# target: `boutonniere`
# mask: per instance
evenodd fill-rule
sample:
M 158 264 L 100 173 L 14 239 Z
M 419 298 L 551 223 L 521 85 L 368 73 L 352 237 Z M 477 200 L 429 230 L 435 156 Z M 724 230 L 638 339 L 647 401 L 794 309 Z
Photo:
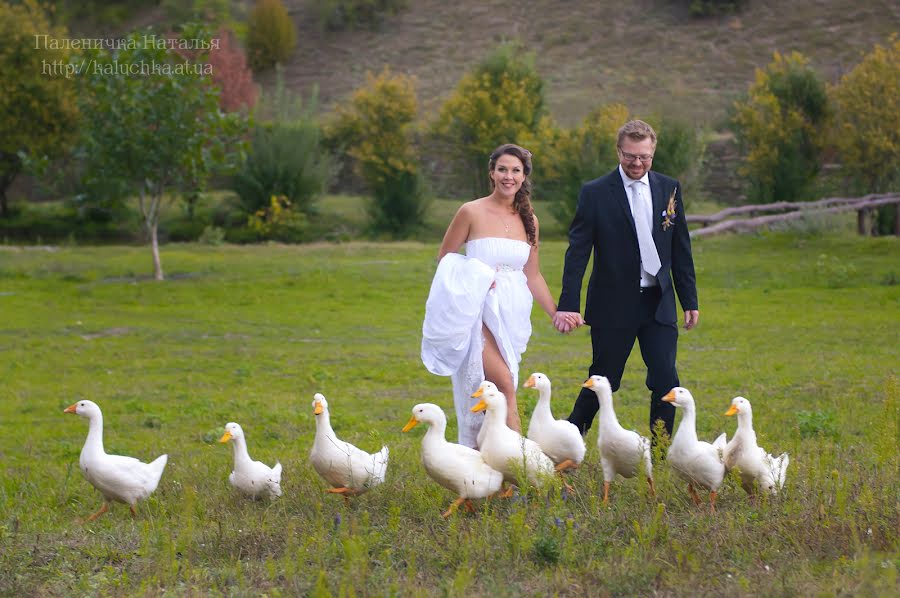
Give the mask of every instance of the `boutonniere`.
M 677 203 L 675 199 L 677 189 L 677 185 L 669 197 L 666 209 L 662 212 L 661 217 L 663 218 L 662 227 L 664 231 L 673 226 L 676 215 L 676 207 Z

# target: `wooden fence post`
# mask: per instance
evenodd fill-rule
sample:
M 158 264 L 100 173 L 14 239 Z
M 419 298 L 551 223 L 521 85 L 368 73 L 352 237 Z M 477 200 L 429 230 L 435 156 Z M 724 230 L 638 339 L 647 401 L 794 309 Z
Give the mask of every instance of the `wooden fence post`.
M 866 225 L 867 217 L 868 210 L 863 208 L 858 210 L 857 219 L 857 226 L 858 234 L 862 236 L 867 236 L 868 230 Z

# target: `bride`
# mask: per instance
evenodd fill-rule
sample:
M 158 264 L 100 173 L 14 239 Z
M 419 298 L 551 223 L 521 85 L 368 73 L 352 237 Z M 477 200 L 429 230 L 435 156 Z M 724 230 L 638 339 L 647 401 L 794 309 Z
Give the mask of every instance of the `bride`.
M 483 413 L 472 413 L 469 408 L 477 402 L 470 397 L 484 379 L 493 382 L 506 397 L 508 404 L 507 426 L 521 432 L 516 400 L 519 362 L 532 332 L 530 317 L 534 299 L 552 320 L 557 308 L 540 270 L 538 252 L 539 225 L 530 202 L 531 152 L 519 146 L 505 143 L 493 151 L 489 161 L 490 195 L 466 203 L 460 207 L 446 231 L 438 255 L 439 262 L 427 301 L 421 353 L 423 362 L 432 373 L 451 376 L 459 433 L 459 443 L 477 449 Z M 457 252 L 465 245 L 465 257 Z M 577 326 L 574 320 L 569 323 L 569 330 Z

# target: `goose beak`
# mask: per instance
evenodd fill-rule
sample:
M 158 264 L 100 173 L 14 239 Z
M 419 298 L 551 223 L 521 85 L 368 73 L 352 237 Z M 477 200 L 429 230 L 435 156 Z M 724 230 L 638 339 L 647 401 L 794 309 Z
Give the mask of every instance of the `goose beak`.
M 675 401 L 675 392 L 674 390 L 670 390 L 663 398 L 662 396 L 662 401 L 668 402 L 671 403 Z
M 478 403 L 471 408 L 471 412 L 479 412 L 483 411 L 487 409 L 487 405 L 485 401 L 481 399 Z
M 77 403 L 71 405 L 64 409 L 64 413 L 70 413 L 74 414 L 76 413 Z
M 593 386 L 593 381 L 589 378 L 582 384 L 583 388 L 592 388 Z
M 738 413 L 740 411 L 739 410 L 735 405 L 731 405 L 729 409 L 723 414 L 726 416 L 732 416 Z
M 402 432 L 407 432 L 417 425 L 420 422 L 414 417 L 416 416 L 411 416 L 409 420 L 406 425 L 402 428 Z
M 536 383 L 534 377 L 535 376 L 530 376 L 527 380 L 523 385 L 524 387 L 531 388 L 535 387 Z
M 323 407 L 321 403 L 317 401 L 314 408 L 314 414 L 317 415 L 321 414 L 323 411 Z
M 473 398 L 478 398 L 482 396 L 484 391 L 480 386 L 471 396 Z
M 232 438 L 232 434 L 228 431 L 225 431 L 223 435 L 219 440 L 220 443 L 226 443 Z

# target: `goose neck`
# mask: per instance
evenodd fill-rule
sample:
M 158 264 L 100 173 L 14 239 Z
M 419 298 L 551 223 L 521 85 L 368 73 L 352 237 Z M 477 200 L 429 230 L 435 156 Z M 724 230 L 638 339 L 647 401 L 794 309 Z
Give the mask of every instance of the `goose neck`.
M 316 439 L 336 438 L 335 434 L 330 423 L 330 418 L 327 410 L 316 416 Z
M 446 421 L 435 421 L 434 423 L 430 424 L 426 432 L 425 436 L 431 439 L 437 438 L 444 439 L 446 431 Z
M 600 424 L 601 428 L 619 427 L 619 423 L 613 406 L 611 397 L 598 395 Z
M 503 402 L 499 402 L 496 406 L 486 410 L 485 424 L 496 425 L 506 425 L 507 413 L 507 405 Z
M 104 453 L 103 438 L 103 421 L 102 414 L 98 413 L 89 418 L 89 429 L 87 438 L 83 450 L 86 451 L 92 451 L 100 453 Z
M 673 443 L 677 441 L 682 442 L 697 442 L 696 427 L 696 415 L 694 406 L 689 404 L 683 408 L 683 416 L 674 439 Z
M 534 410 L 532 417 L 536 416 L 540 419 L 552 419 L 552 412 L 550 406 L 550 402 L 551 394 L 549 389 L 539 389 L 539 397 Z
M 438 447 L 446 442 L 445 436 L 446 426 L 446 422 L 435 422 L 429 426 L 423 438 L 423 446 Z
M 235 462 L 247 462 L 251 461 L 245 439 L 241 437 L 239 438 L 234 438 L 232 442 L 233 444 L 233 453 Z
M 755 443 L 755 432 L 752 425 L 752 415 L 745 413 L 739 413 L 736 434 L 734 435 L 753 440 Z

